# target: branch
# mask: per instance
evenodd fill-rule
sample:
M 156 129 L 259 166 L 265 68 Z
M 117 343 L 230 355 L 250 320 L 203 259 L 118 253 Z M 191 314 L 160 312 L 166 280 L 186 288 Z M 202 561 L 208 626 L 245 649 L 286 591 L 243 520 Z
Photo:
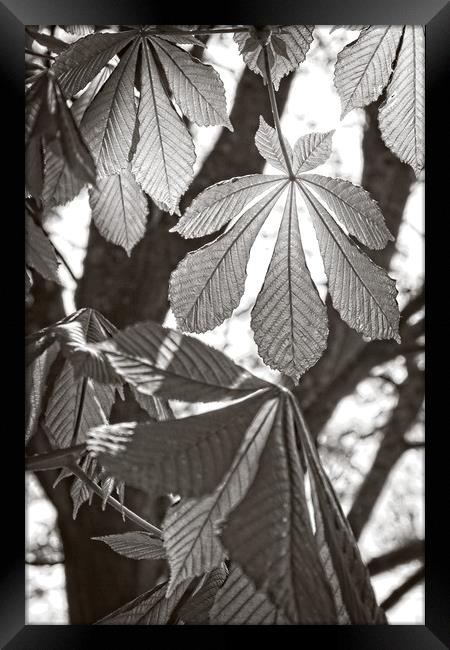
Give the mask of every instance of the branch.
M 59 449 L 43 454 L 36 454 L 25 458 L 25 467 L 26 471 L 41 471 L 57 469 L 67 466 L 77 460 L 86 450 L 86 444 L 82 443 L 73 447 Z
M 357 493 L 348 516 L 348 520 L 357 539 L 359 538 L 372 513 L 376 503 L 392 470 L 404 452 L 408 449 L 408 445 L 405 441 L 404 436 L 411 427 L 416 419 L 423 402 L 424 394 L 424 373 L 416 364 L 411 363 L 407 377 L 398 389 L 398 401 L 387 424 L 383 427 L 384 435 L 372 465 Z
M 407 563 L 416 560 L 423 559 L 425 546 L 423 539 L 419 539 L 415 540 L 412 540 L 403 545 L 377 557 L 372 558 L 369 562 L 367 566 L 371 575 L 374 576 L 392 569 L 399 565 Z
M 27 471 L 41 471 L 66 467 L 76 476 L 92 489 L 104 501 L 105 495 L 101 487 L 96 484 L 75 462 L 86 449 L 86 444 L 84 443 L 73 447 L 64 449 L 60 449 L 44 454 L 40 454 L 27 458 L 25 465 Z M 162 533 L 160 529 L 145 520 L 122 504 L 111 496 L 107 496 L 107 501 L 111 506 L 129 519 L 148 532 L 160 537 Z
M 29 566 L 54 566 L 64 564 L 64 560 L 61 556 L 61 558 L 55 559 L 54 560 L 48 559 L 40 559 L 38 558 L 30 560 L 31 559 L 25 559 L 25 564 Z
M 109 495 L 106 500 L 108 504 L 143 529 L 155 536 L 160 537 L 162 536 L 162 530 L 148 522 Z M 67 468 L 88 486 L 104 501 L 105 495 L 101 487 L 96 484 L 77 464 L 73 463 Z
M 398 603 L 401 598 L 405 595 L 414 587 L 422 582 L 425 576 L 425 570 L 423 564 L 419 569 L 397 588 L 381 603 L 380 607 L 386 611 L 391 608 Z
M 400 332 L 403 341 L 399 344 L 391 340 L 377 340 L 364 344 L 348 362 L 342 365 L 330 382 L 326 381 L 314 392 L 314 396 L 302 407 L 310 428 L 315 438 L 329 419 L 340 400 L 349 395 L 354 391 L 359 382 L 368 377 L 374 367 L 401 356 L 414 355 L 424 350 L 424 344 L 417 341 L 424 333 L 424 318 L 411 325 L 405 322 L 402 310 Z M 301 404 L 305 401 L 304 388 L 301 384 L 294 392 L 299 399 Z

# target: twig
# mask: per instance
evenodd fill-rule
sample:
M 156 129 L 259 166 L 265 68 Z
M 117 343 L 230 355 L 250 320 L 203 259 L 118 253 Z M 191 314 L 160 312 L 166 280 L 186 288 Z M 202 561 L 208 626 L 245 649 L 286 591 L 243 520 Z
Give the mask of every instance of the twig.
M 129 519 L 148 532 L 158 537 L 162 537 L 162 530 L 148 522 L 135 513 L 111 496 L 109 495 L 106 500 L 108 504 Z M 95 483 L 77 464 L 73 463 L 68 465 L 68 469 L 87 485 L 104 501 L 105 495 L 100 487 Z
M 86 484 L 99 496 L 104 500 L 105 496 L 102 490 L 75 462 L 87 448 L 85 443 L 68 448 L 55 450 L 44 454 L 39 454 L 26 458 L 25 465 L 26 471 L 41 471 L 65 467 Z M 159 528 L 148 522 L 122 504 L 111 496 L 108 496 L 106 501 L 115 509 L 148 532 L 159 537 L 161 536 L 162 532 Z
M 40 566 L 38 567 L 47 566 L 54 566 L 64 564 L 64 559 L 62 558 L 52 560 L 50 559 L 32 559 L 34 560 L 25 559 L 25 564 L 29 566 Z
M 423 558 L 424 554 L 424 539 L 416 539 L 410 541 L 405 544 L 379 556 L 373 558 L 368 562 L 367 566 L 371 575 L 374 576 L 390 570 L 399 565 L 408 563 L 414 560 Z
M 424 441 L 415 441 L 413 442 L 405 441 L 405 445 L 407 450 L 416 449 L 422 449 L 426 446 Z
M 391 608 L 399 602 L 404 595 L 423 580 L 425 576 L 425 569 L 423 565 L 403 583 L 397 588 L 393 590 L 391 594 L 381 603 L 380 607 L 384 609 L 385 611 Z
M 281 129 L 280 120 L 276 101 L 268 54 L 268 47 L 267 43 L 263 43 L 263 50 L 269 97 L 273 117 L 281 148 L 288 172 L 290 180 L 295 180 L 295 175 L 293 171 L 290 158 L 288 154 L 286 144 Z
M 81 456 L 81 455 L 86 449 L 86 444 L 84 443 L 76 446 L 67 448 L 54 450 L 44 454 L 38 454 L 25 458 L 25 467 L 26 471 L 43 471 L 53 469 L 58 469 L 66 466 Z

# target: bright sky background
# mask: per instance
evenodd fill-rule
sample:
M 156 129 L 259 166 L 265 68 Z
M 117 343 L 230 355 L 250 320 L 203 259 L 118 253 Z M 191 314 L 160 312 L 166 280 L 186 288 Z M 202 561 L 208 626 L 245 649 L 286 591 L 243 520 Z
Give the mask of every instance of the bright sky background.
M 293 145 L 297 138 L 311 131 L 336 130 L 333 140 L 333 152 L 329 161 L 317 169 L 317 173 L 340 177 L 357 183 L 361 181 L 362 162 L 361 147 L 363 110 L 352 111 L 340 122 L 340 102 L 333 85 L 334 58 L 341 48 L 356 37 L 356 33 L 342 30 L 329 35 L 329 27 L 320 27 L 317 32 L 324 43 L 329 44 L 333 60 L 325 69 L 323 65 L 324 55 L 315 42 L 295 77 L 281 122 L 286 137 Z M 423 536 L 424 519 L 423 452 L 415 450 L 406 452 L 393 472 L 361 541 L 361 549 L 366 559 L 380 554 L 401 543 L 399 534 Z M 282 209 L 279 204 L 256 240 L 250 256 L 245 293 L 233 317 L 212 331 L 197 337 L 226 352 L 235 361 L 262 376 L 275 379 L 279 374 L 265 367 L 258 357 L 250 326 L 250 310 L 263 281 L 275 240 Z M 419 286 L 424 272 L 423 256 L 424 194 L 423 182 L 417 182 L 407 203 L 405 219 L 398 237 L 398 252 L 394 259 L 391 274 L 398 282 L 400 307 L 404 299 L 402 288 Z M 66 257 L 76 275 L 81 274 L 90 217 L 87 192 L 83 191 L 79 197 L 63 208 L 57 210 L 58 217 L 51 226 L 53 241 Z M 392 395 L 382 396 L 370 380 L 359 385 L 356 397 L 348 398 L 341 403 L 325 435 L 327 442 L 344 429 L 351 427 L 359 434 L 369 422 L 371 426 L 381 405 L 386 410 L 393 402 Z M 66 613 L 63 601 L 64 576 L 62 567 L 52 567 L 47 569 L 29 569 L 29 582 L 42 585 L 44 597 L 31 599 L 28 613 L 28 622 L 66 622 Z M 231 35 L 212 37 L 208 44 L 205 60 L 216 67 L 225 85 L 229 110 L 232 105 L 236 84 L 244 65 Z M 350 436 L 347 444 L 352 446 L 352 463 L 356 468 L 351 476 L 345 472 L 345 482 L 334 469 L 327 468 L 339 494 L 339 486 L 351 496 L 361 479 L 361 475 L 372 461 L 377 448 L 378 438 L 370 438 L 363 441 Z M 387 615 L 391 623 L 424 623 L 423 585 L 410 591 Z M 308 266 L 323 297 L 325 288 L 325 277 L 316 242 L 306 210 L 302 210 L 300 220 Z M 27 511 L 27 536 L 34 540 L 54 517 L 53 508 L 45 499 L 39 499 Z M 374 578 L 377 597 L 381 600 L 417 568 L 411 564 Z M 194 127 L 198 169 L 220 133 L 220 127 Z M 64 296 L 67 312 L 73 311 L 73 282 L 63 267 L 61 275 L 67 288 Z M 175 328 L 174 316 L 169 312 L 165 324 Z M 401 376 L 403 368 L 392 366 L 391 371 Z M 351 503 L 349 498 L 343 505 L 346 511 Z M 277 173 L 267 165 L 266 172 Z

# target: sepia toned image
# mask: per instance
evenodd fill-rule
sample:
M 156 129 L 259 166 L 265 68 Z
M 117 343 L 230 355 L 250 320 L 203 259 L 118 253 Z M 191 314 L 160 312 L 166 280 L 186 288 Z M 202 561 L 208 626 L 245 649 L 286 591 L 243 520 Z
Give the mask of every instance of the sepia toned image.
M 424 625 L 424 360 L 425 28 L 420 25 L 29 25 L 25 26 L 26 413 L 26 624 L 173 625 Z

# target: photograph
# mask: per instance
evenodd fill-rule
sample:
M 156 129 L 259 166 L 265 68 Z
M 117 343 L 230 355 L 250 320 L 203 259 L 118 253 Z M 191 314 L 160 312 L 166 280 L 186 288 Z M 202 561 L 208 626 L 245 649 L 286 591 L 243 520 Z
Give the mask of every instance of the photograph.
M 24 356 L 25 439 L 24 626 L 33 630 L 77 626 L 384 626 L 414 636 L 428 631 L 425 613 L 425 514 L 425 54 L 428 32 L 425 24 L 300 25 L 32 24 L 23 24 L 25 129 L 24 188 L 25 335 Z M 432 635 L 430 645 L 358 644 L 358 648 L 446 648 Z M 28 639 L 10 648 L 69 647 Z

